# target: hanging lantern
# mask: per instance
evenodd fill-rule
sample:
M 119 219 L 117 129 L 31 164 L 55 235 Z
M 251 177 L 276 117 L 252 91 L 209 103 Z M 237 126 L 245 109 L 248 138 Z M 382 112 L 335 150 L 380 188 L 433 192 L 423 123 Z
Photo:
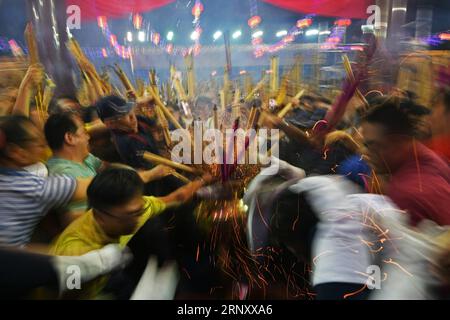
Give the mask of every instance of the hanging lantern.
M 142 26 L 143 20 L 143 19 L 142 15 L 138 14 L 134 14 L 133 19 L 133 24 L 135 28 L 135 29 L 140 30 Z
M 333 43 L 335 44 L 340 42 L 341 41 L 340 37 L 336 36 L 334 36 L 327 39 L 328 44 L 329 43 Z
M 153 33 L 152 38 L 152 42 L 156 45 L 158 45 L 160 41 L 160 34 L 158 33 Z
M 173 44 L 171 43 L 166 46 L 166 51 L 168 54 L 172 54 L 173 52 Z
M 311 26 L 313 21 L 312 20 L 311 18 L 306 18 L 304 19 L 298 20 L 296 26 L 297 24 L 297 28 L 302 29 L 306 28 Z
M 284 42 L 282 43 L 286 43 L 285 44 L 293 42 L 295 39 L 296 38 L 292 35 L 288 35 L 284 37 L 282 41 Z
M 115 46 L 117 43 L 117 39 L 116 35 L 112 34 L 113 35 L 110 35 L 109 39 L 111 46 Z
M 339 27 L 346 27 L 350 26 L 352 22 L 351 21 L 350 19 L 339 19 L 335 21 L 335 25 Z
M 262 19 L 261 17 L 256 15 L 257 16 L 252 16 L 248 21 L 248 23 L 249 27 L 253 29 L 254 28 L 256 27 L 261 23 Z
M 204 8 L 201 2 L 200 1 L 196 1 L 196 2 L 192 9 L 192 15 L 197 19 L 198 19 L 204 10 Z
M 105 59 L 106 57 L 107 59 L 108 55 L 106 48 L 102 48 L 102 55 Z
M 254 54 L 255 58 L 259 58 L 263 56 L 264 54 L 264 49 L 260 48 L 262 49 L 258 49 L 254 51 Z
M 441 33 L 439 36 L 440 40 L 444 41 L 446 40 L 450 40 L 450 33 Z
M 107 17 L 105 16 L 99 16 L 97 17 L 98 25 L 103 31 L 107 26 Z
M 196 44 L 193 48 L 193 52 L 194 56 L 200 55 L 199 54 L 201 50 L 201 46 L 200 44 Z

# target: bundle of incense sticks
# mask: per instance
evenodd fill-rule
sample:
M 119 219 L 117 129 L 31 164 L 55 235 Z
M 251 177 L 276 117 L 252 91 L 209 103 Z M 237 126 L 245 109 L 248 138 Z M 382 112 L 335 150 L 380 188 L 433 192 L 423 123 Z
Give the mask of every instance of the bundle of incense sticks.
M 136 90 L 127 76 L 118 64 L 115 64 L 113 68 L 116 74 L 117 75 L 124 86 L 127 92 L 131 93 L 132 94 L 135 96 L 137 96 L 137 94 Z
M 289 77 L 288 75 L 284 75 L 282 81 L 278 94 L 276 99 L 276 103 L 278 106 L 282 105 L 287 95 L 287 89 L 288 85 Z
M 347 76 L 350 80 L 354 82 L 355 81 L 355 77 L 352 69 L 350 61 L 347 55 L 343 55 L 342 60 L 343 58 L 343 63 Z M 356 89 L 356 93 L 357 97 L 361 100 L 367 110 L 369 108 L 369 104 L 365 97 L 364 96 L 360 91 L 359 89 Z
M 254 106 L 252 106 L 252 107 L 249 114 L 247 122 L 246 129 L 248 130 L 254 127 L 256 117 L 257 113 L 257 108 Z
M 29 53 L 29 61 L 30 65 L 36 64 L 40 62 L 37 44 L 35 35 L 33 27 L 31 22 L 27 24 L 25 31 L 25 39 L 28 47 Z
M 39 55 L 36 38 L 33 27 L 32 23 L 28 23 L 25 30 L 24 36 L 28 47 L 29 53 L 29 61 L 30 65 L 39 64 L 40 62 Z M 45 122 L 45 115 L 47 112 L 47 107 L 52 95 L 51 91 L 47 91 L 47 97 L 45 97 L 44 91 L 42 87 L 42 84 L 38 84 L 35 98 L 36 108 L 38 115 L 39 120 L 43 123 Z
M 188 98 L 192 101 L 195 97 L 195 93 L 196 89 L 195 81 L 194 62 L 193 53 L 191 53 L 186 56 L 184 61 L 185 63 L 187 75 L 188 94 Z
M 239 87 L 237 88 L 236 88 L 234 97 L 233 101 L 233 105 L 235 106 L 239 104 L 240 102 L 240 96 L 241 92 Z
M 144 96 L 145 89 L 145 85 L 143 80 L 139 78 L 137 80 L 136 78 L 136 83 L 137 87 L 136 90 L 136 95 L 138 98 Z
M 174 66 L 172 65 L 170 69 L 171 73 L 171 77 L 173 84 L 175 90 L 177 94 L 180 101 L 188 101 L 188 98 L 182 85 L 179 78 L 176 75 L 177 72 Z
M 158 121 L 160 124 L 163 130 L 164 137 L 166 145 L 169 147 L 172 145 L 172 142 L 170 137 L 169 128 L 167 120 L 164 115 L 159 105 L 157 105 L 156 108 L 156 113 Z
M 259 91 L 264 85 L 266 81 L 267 77 L 267 75 L 264 75 L 264 76 L 260 81 L 247 96 L 245 99 L 246 102 L 250 101 L 253 97 L 255 93 Z
M 154 90 L 151 85 L 149 88 L 149 91 L 151 95 L 155 100 L 156 104 L 161 108 L 161 110 L 164 114 L 177 128 L 178 129 L 184 129 L 175 118 L 170 111 L 169 111 L 161 100 L 159 96 Z
M 203 172 L 197 169 L 192 168 L 186 165 L 179 163 L 173 161 L 152 153 L 148 152 L 144 152 L 142 155 L 144 160 L 151 162 L 158 165 L 159 164 L 165 165 L 175 169 L 177 169 L 194 174 L 195 175 L 201 175 L 204 173 Z
M 277 56 L 272 56 L 270 62 L 271 66 L 270 81 L 270 89 L 271 93 L 275 93 L 278 92 L 279 86 L 279 57 Z
M 293 105 L 292 102 L 290 102 L 279 112 L 277 116 L 280 118 L 284 118 L 285 115 L 289 112 Z M 295 99 L 300 99 L 303 95 L 305 91 L 306 90 L 300 90 L 302 91 L 298 92 L 294 98 Z
M 68 50 L 72 53 L 79 67 L 91 80 L 94 85 L 101 85 L 102 80 L 96 70 L 94 66 L 85 55 L 79 44 L 76 40 L 72 38 L 68 41 L 67 46 Z
M 156 76 L 156 71 L 153 69 L 152 68 L 149 72 L 149 79 L 150 85 L 153 89 L 153 90 L 159 97 L 159 89 L 157 85 Z

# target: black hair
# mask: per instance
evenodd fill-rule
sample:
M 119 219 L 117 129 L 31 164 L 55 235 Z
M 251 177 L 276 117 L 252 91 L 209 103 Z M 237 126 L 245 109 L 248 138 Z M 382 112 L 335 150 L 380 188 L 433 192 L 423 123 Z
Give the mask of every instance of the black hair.
M 430 113 L 429 109 L 423 106 L 417 104 L 413 101 L 409 99 L 396 97 L 383 97 L 372 100 L 371 107 L 363 117 L 362 122 L 374 123 L 382 125 L 389 134 L 400 134 L 410 136 L 417 136 L 421 121 L 421 117 Z
M 144 187 L 144 183 L 136 171 L 132 169 L 115 167 L 113 166 L 96 175 L 90 184 L 87 190 L 87 195 L 89 206 L 92 208 L 101 209 L 107 209 L 119 205 L 124 205 L 134 197 L 143 193 Z
M 14 144 L 20 147 L 25 147 L 27 141 L 31 139 L 29 132 L 29 126 L 34 126 L 34 123 L 27 117 L 19 115 L 11 115 L 0 117 L 0 156 L 5 157 L 5 146 L 8 144 Z
M 98 115 L 97 110 L 95 106 L 89 106 L 84 108 L 83 109 L 82 114 L 82 118 L 83 122 L 88 123 L 92 122 L 98 118 Z
M 65 139 L 65 134 L 70 133 L 75 134 L 77 130 L 77 126 L 74 117 L 78 115 L 75 112 L 67 111 L 63 112 L 50 115 L 50 116 L 46 122 L 44 129 L 46 139 L 49 146 L 53 151 L 59 150 L 63 147 Z
M 48 109 L 49 114 L 58 113 L 63 112 L 68 110 L 64 109 L 62 103 L 61 105 L 61 100 L 69 100 L 79 105 L 81 105 L 77 98 L 73 96 L 68 95 L 64 96 L 65 95 L 57 97 L 53 97 L 50 101 Z

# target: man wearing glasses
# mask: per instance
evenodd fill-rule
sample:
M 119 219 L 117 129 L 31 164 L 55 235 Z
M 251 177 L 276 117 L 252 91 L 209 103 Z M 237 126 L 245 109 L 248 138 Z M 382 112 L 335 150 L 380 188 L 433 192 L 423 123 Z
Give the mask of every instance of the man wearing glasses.
M 146 221 L 171 207 L 176 207 L 188 201 L 199 188 L 212 181 L 211 176 L 207 175 L 182 187 L 165 197 L 143 196 L 144 188 L 144 183 L 136 171 L 130 168 L 117 167 L 113 166 L 100 173 L 94 178 L 87 191 L 89 205 L 91 209 L 75 221 L 61 234 L 52 247 L 50 254 L 68 256 L 77 256 L 103 247 L 108 244 L 115 243 L 126 246 L 133 236 Z M 109 278 L 104 277 L 94 281 L 69 297 L 76 298 L 89 299 L 94 298 L 98 295 Z

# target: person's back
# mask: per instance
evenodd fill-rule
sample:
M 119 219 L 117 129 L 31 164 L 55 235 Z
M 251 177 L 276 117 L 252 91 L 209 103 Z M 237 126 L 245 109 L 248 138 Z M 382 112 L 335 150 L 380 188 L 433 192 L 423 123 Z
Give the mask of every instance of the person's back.
M 0 244 L 10 246 L 22 246 L 28 244 L 36 226 L 51 208 L 59 207 L 68 203 L 76 192 L 77 182 L 74 178 L 62 176 L 51 176 L 43 179 L 21 168 L 37 162 L 47 148 L 42 134 L 28 118 L 17 116 L 0 118 Z
M 401 208 L 407 211 L 410 215 L 411 223 L 415 225 L 423 219 L 429 219 L 434 221 L 440 225 L 450 225 L 450 210 L 448 207 L 450 196 L 450 170 L 447 164 L 438 156 L 432 151 L 419 143 L 416 143 L 416 154 L 402 165 L 392 176 L 387 189 L 387 195 Z
M 415 225 L 423 219 L 429 219 L 441 225 L 450 225 L 450 211 L 448 207 L 450 200 L 450 168 L 438 155 L 417 141 L 417 137 L 422 123 L 422 108 L 410 100 L 392 97 L 387 99 L 383 98 L 374 101 L 374 106 L 368 112 L 363 119 L 362 125 L 364 140 L 368 158 L 377 174 L 383 174 L 390 177 L 386 187 L 386 193 L 400 209 L 405 210 L 409 215 L 412 224 Z

